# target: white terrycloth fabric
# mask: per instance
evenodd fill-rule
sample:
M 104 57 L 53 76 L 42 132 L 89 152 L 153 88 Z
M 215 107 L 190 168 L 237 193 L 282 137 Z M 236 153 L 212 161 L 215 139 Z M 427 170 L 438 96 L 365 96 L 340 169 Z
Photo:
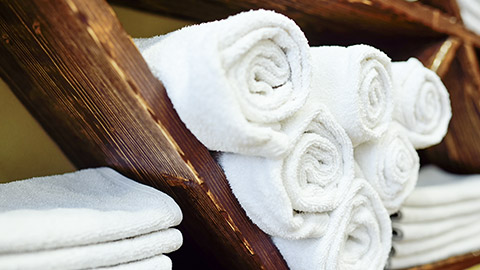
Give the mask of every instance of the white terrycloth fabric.
M 438 260 L 445 259 L 451 256 L 480 249 L 480 225 L 480 179 L 479 175 L 457 175 L 445 172 L 435 166 L 429 165 L 423 167 L 420 171 L 418 185 L 402 207 L 397 218 L 394 218 L 392 226 L 396 236 L 393 243 L 394 255 L 391 260 L 391 267 L 396 268 L 401 268 L 428 263 Z
M 457 2 L 459 7 L 462 19 L 463 22 L 466 28 L 472 31 L 478 35 L 480 35 L 480 1 L 478 0 L 458 0 Z
M 464 238 L 459 239 L 447 245 L 440 246 L 437 248 L 423 252 L 418 253 L 410 256 L 397 257 L 395 256 L 391 258 L 389 267 L 392 269 L 400 269 L 410 267 L 412 266 L 425 264 L 448 258 L 452 256 L 464 254 L 469 252 L 476 251 L 480 249 L 480 234 L 476 233 L 478 234 L 468 236 Z
M 390 214 L 399 210 L 404 200 L 413 190 L 418 179 L 419 167 L 419 158 L 417 153 L 400 126 L 395 123 L 391 123 L 386 133 L 378 139 L 364 143 L 355 148 L 355 160 L 358 164 L 367 180 L 379 194 L 385 207 Z
M 416 149 L 422 149 L 439 143 L 445 135 L 452 115 L 448 91 L 436 73 L 424 67 L 423 64 L 414 58 L 410 58 L 407 62 L 392 62 L 392 69 L 394 88 L 394 101 L 395 107 L 393 117 L 394 120 L 399 122 L 405 129 L 410 140 Z
M 448 232 L 467 225 L 472 224 L 477 224 L 477 226 L 480 226 L 480 213 L 476 212 L 475 213 L 467 214 L 450 218 L 443 219 L 430 221 L 420 221 L 416 223 L 404 223 L 400 221 L 393 221 L 392 225 L 394 232 L 397 236 L 398 241 L 415 241 L 440 236 Z
M 459 226 L 438 235 L 417 240 L 412 240 L 410 241 L 405 239 L 401 241 L 393 241 L 393 246 L 395 251 L 394 255 L 399 257 L 410 256 L 423 252 L 434 249 L 439 248 L 445 245 L 449 245 L 459 239 L 467 237 L 476 235 L 480 233 L 480 225 L 477 218 L 476 222 L 462 225 L 464 226 Z
M 176 250 L 182 245 L 182 235 L 177 229 L 167 229 L 161 231 L 149 233 L 141 236 L 114 241 L 81 246 L 22 253 L 0 254 L 0 268 L 5 270 L 14 269 L 60 269 L 64 270 L 69 269 L 79 269 L 92 268 L 106 266 L 112 266 L 124 263 L 140 260 L 165 253 L 168 253 Z
M 480 199 L 480 174 L 467 175 L 463 175 L 448 173 L 437 167 L 432 165 L 426 165 L 420 171 L 417 186 L 412 194 L 407 199 L 404 204 L 404 205 L 408 206 L 425 207 L 458 203 L 463 201 Z
M 355 179 L 343 201 L 339 207 L 331 213 L 331 220 L 327 231 L 323 237 L 306 239 L 290 240 L 274 237 L 273 240 L 286 260 L 291 270 L 332 269 L 383 269 L 391 246 L 391 226 L 389 217 L 378 196 L 371 186 L 364 179 Z
M 418 184 L 412 193 L 405 201 L 399 213 L 399 218 L 397 218 L 399 223 L 423 223 L 421 222 L 444 220 L 468 215 L 480 211 L 480 175 L 459 175 L 446 172 L 432 165 L 426 165 L 420 170 Z
M 121 239 L 168 228 L 179 224 L 182 218 L 182 214 L 177 204 L 167 195 L 159 191 L 135 182 L 108 168 L 88 169 L 68 174 L 35 178 L 0 185 L 0 233 L 0 250 L 0 254 L 5 253 L 21 252 L 85 245 Z
M 170 258 L 165 255 L 152 256 L 153 257 L 137 261 L 116 265 L 117 266 L 104 267 L 98 268 L 105 270 L 172 270 L 172 262 Z
M 447 219 L 460 216 L 467 215 L 480 211 L 480 199 L 474 200 L 468 200 L 455 203 L 436 206 L 424 207 L 420 207 L 402 206 L 399 212 L 399 216 L 401 217 L 397 219 L 403 223 L 414 223 L 430 221 Z
M 355 178 L 360 178 L 365 179 L 365 178 L 364 174 L 362 170 L 358 164 L 359 163 L 355 161 L 354 170 L 355 174 Z
M 307 41 L 303 33 L 293 21 L 282 15 L 270 11 L 259 10 L 241 13 L 223 20 L 187 27 L 162 37 L 155 37 L 148 41 L 136 40 L 143 56 L 155 76 L 162 81 L 177 113 L 181 119 L 195 136 L 209 149 L 257 156 L 276 157 L 283 155 L 287 151 L 288 140 L 278 122 L 291 116 L 303 106 L 310 91 L 311 74 L 309 49 Z
M 355 45 L 348 47 L 326 46 L 311 48 L 313 68 L 312 81 L 312 97 L 327 105 L 333 114 L 350 137 L 354 147 L 371 139 L 378 138 L 385 132 L 392 117 L 393 105 L 390 60 L 384 53 L 372 47 L 365 45 Z
M 252 221 L 268 234 L 291 239 L 319 236 L 324 233 L 329 221 L 329 216 L 327 212 L 337 207 L 341 199 L 347 191 L 353 176 L 353 151 L 351 143 L 346 134 L 325 107 L 319 105 L 313 110 L 307 104 L 286 126 L 295 146 L 285 159 L 271 159 L 225 153 L 220 157 L 219 161 L 224 170 L 233 192 Z

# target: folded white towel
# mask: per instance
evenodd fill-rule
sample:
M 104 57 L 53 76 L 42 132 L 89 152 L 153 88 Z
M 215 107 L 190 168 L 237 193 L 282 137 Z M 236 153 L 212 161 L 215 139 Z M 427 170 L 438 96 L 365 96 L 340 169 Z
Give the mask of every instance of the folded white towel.
M 468 200 L 455 203 L 436 206 L 422 207 L 408 206 L 404 206 L 399 210 L 399 214 L 397 220 L 403 223 L 414 223 L 430 221 L 447 219 L 460 216 L 468 215 L 480 211 L 480 199 L 473 200 Z
M 479 35 L 480 35 L 480 1 L 476 0 L 458 0 L 457 2 L 459 7 L 462 19 L 463 22 L 466 28 L 470 30 Z
M 135 182 L 108 168 L 89 169 L 67 174 L 29 179 L 0 185 L 0 232 L 9 232 L 0 234 L 0 254 L 5 253 L 29 251 L 83 245 L 121 239 L 168 228 L 179 224 L 182 218 L 182 214 L 177 204 L 167 195 L 159 191 Z
M 468 175 L 463 175 L 448 173 L 433 165 L 425 165 L 420 171 L 417 185 L 412 194 L 405 200 L 404 205 L 407 206 L 414 206 L 418 207 L 425 206 L 435 206 L 458 203 L 458 202 L 470 200 L 480 199 L 480 174 Z
M 443 219 L 431 221 L 420 221 L 416 223 L 404 223 L 400 221 L 393 221 L 392 226 L 394 231 L 395 239 L 400 242 L 401 241 L 414 241 L 423 239 L 436 237 L 466 225 L 474 223 L 480 226 L 480 213 L 476 212 L 475 213 L 467 214 L 450 218 Z
M 311 96 L 325 103 L 350 137 L 354 147 L 364 142 L 381 136 L 386 130 L 391 120 L 393 107 L 390 59 L 382 52 L 372 47 L 365 45 L 357 45 L 348 47 L 326 46 L 311 48 L 313 68 Z
M 409 240 L 395 241 L 393 242 L 394 252 L 395 256 L 403 257 L 406 256 L 410 256 L 419 253 L 439 248 L 446 245 L 449 245 L 454 242 L 458 239 L 463 239 L 463 238 L 476 235 L 480 233 L 480 225 L 478 222 L 480 220 L 476 220 L 477 222 L 475 222 L 454 228 L 441 234 L 435 236 L 417 240 L 407 241 Z
M 469 252 L 476 251 L 480 249 L 480 234 L 478 233 L 463 238 L 459 238 L 447 245 L 442 245 L 434 249 L 429 250 L 424 252 L 420 252 L 407 256 L 394 256 L 390 259 L 390 263 L 389 268 L 394 269 L 399 269 L 430 263 L 441 260 L 446 259 L 452 256 L 464 254 Z
M 268 234 L 291 239 L 318 236 L 324 234 L 329 218 L 327 212 L 337 207 L 341 199 L 347 191 L 353 176 L 353 152 L 351 143 L 346 134 L 325 107 L 319 105 L 313 111 L 310 106 L 306 106 L 286 124 L 288 132 L 294 138 L 294 147 L 287 157 L 283 159 L 271 159 L 225 153 L 220 157 L 219 161 L 224 170 L 233 192 L 252 221 Z
M 307 270 L 316 269 L 383 269 L 391 246 L 391 226 L 389 217 L 378 196 L 371 186 L 364 179 L 355 179 L 340 206 L 331 213 L 331 220 L 327 231 L 323 237 L 315 238 L 292 240 L 283 239 L 278 237 L 273 237 L 274 242 L 284 257 L 291 270 L 303 269 Z
M 162 254 L 162 255 L 153 256 L 153 257 L 137 261 L 121 264 L 114 266 L 104 267 L 98 268 L 105 270 L 172 270 L 172 263 L 171 259 L 167 256 Z
M 394 100 L 395 106 L 393 119 L 399 122 L 405 129 L 410 140 L 416 149 L 422 149 L 436 144 L 440 142 L 446 134 L 451 116 L 451 110 L 449 96 L 448 92 L 441 80 L 436 73 L 424 67 L 422 63 L 415 58 L 411 58 L 405 62 L 396 62 L 392 63 L 392 69 L 394 88 Z
M 177 229 L 167 229 L 157 232 L 153 232 L 139 236 L 120 240 L 89 245 L 71 247 L 40 251 L 22 253 L 0 254 L 0 269 L 71 269 L 81 269 L 115 265 L 145 259 L 150 257 L 177 250 L 182 245 L 182 235 Z
M 145 42 L 136 40 L 144 58 L 155 76 L 162 81 L 177 113 L 193 134 L 209 149 L 257 156 L 276 157 L 284 154 L 288 146 L 288 141 L 278 122 L 292 115 L 303 106 L 309 93 L 311 80 L 310 59 L 308 43 L 303 33 L 293 21 L 282 15 L 270 11 L 258 10 L 241 13 L 223 20 L 187 27 L 162 37 L 157 37 Z
M 404 200 L 413 190 L 417 181 L 419 170 L 419 158 L 417 153 L 400 126 L 395 123 L 391 123 L 386 133 L 378 139 L 364 143 L 355 148 L 355 159 L 362 171 L 365 178 L 374 188 L 380 196 L 385 207 L 390 214 L 399 210 Z

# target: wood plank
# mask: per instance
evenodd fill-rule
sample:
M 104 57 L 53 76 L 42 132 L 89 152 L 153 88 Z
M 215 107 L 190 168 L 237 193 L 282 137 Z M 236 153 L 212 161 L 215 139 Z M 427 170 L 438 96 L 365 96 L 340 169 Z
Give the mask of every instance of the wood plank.
M 445 13 L 449 16 L 455 17 L 457 20 L 457 22 L 462 22 L 462 20 L 459 7 L 457 3 L 457 0 L 444 0 L 440 1 L 436 0 L 420 0 L 421 3 L 426 5 L 431 6 L 441 11 L 441 12 Z
M 424 65 L 426 67 L 437 73 L 441 78 L 446 74 L 449 69 L 452 62 L 456 56 L 457 51 L 461 45 L 461 41 L 455 37 L 450 37 L 445 40 L 431 45 L 420 51 L 414 54 Z
M 433 263 L 414 267 L 407 269 L 410 270 L 433 270 L 431 269 L 440 270 L 463 270 L 469 267 L 476 266 L 474 265 L 480 264 L 480 252 L 471 252 L 471 253 L 450 257 L 450 258 Z
M 268 237 L 250 222 L 232 194 L 221 169 L 212 158 L 209 153 L 187 130 L 174 111 L 160 82 L 154 78 L 128 35 L 124 32 L 110 7 L 103 0 L 32 0 L 28 1 L 0 1 L 0 54 L 2 58 L 0 74 L 16 94 L 78 168 L 104 166 L 112 167 L 129 177 L 159 189 L 170 195 L 178 202 L 184 213 L 184 220 L 180 227 L 185 236 L 184 247 L 173 256 L 175 268 L 191 267 L 215 269 L 287 269 L 286 264 Z
M 306 1 L 279 0 L 275 1 L 259 0 L 244 0 L 240 1 L 218 0 L 205 0 L 201 1 L 193 0 L 172 1 L 164 0 L 111 0 L 112 2 L 153 12 L 200 21 L 209 21 L 223 18 L 241 11 L 261 8 L 274 10 L 291 18 L 302 28 L 310 42 L 315 45 L 325 44 L 322 42 L 340 40 L 339 44 L 343 44 L 345 40 L 357 40 L 363 37 L 373 37 L 398 38 L 438 36 L 442 34 L 456 36 L 480 47 L 480 38 L 465 29 L 457 19 L 434 8 L 417 2 L 412 3 L 402 0 L 328 0 Z

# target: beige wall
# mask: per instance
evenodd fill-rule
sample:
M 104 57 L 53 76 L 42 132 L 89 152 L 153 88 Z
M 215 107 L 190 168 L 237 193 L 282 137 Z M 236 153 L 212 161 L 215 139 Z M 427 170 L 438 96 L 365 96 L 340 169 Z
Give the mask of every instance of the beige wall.
M 37 176 L 42 176 L 73 171 L 75 169 L 58 147 L 12 93 L 6 84 L 0 80 L 0 182 L 5 182 Z M 172 19 L 143 12 L 136 11 L 126 8 L 115 6 L 113 7 L 126 31 L 133 37 L 148 37 L 160 34 L 164 34 L 182 27 L 191 22 Z

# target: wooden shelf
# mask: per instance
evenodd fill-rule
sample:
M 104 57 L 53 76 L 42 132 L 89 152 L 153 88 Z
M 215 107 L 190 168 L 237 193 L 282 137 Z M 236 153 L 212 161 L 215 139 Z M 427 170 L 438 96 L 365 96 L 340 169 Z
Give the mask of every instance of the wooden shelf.
M 14 92 L 78 168 L 109 166 L 136 180 L 159 189 L 172 196 L 182 208 L 184 219 L 180 228 L 185 236 L 184 247 L 172 255 L 175 268 L 218 269 L 287 269 L 285 262 L 268 237 L 251 223 L 232 194 L 221 170 L 205 147 L 199 143 L 178 118 L 161 83 L 154 78 L 128 35 L 122 28 L 109 6 L 102 0 L 29 0 L 29 1 L 0 1 L 0 54 L 3 60 L 0 66 L 0 74 Z M 452 0 L 442 2 L 425 0 L 420 3 L 411 3 L 401 0 L 338 0 L 298 1 L 288 0 L 266 1 L 253 0 L 231 1 L 225 0 L 183 1 L 149 0 L 116 0 L 112 2 L 149 11 L 197 21 L 206 21 L 223 18 L 244 10 L 262 8 L 275 10 L 292 18 L 301 26 L 312 45 L 346 45 L 361 43 L 373 45 L 388 53 L 394 60 L 404 60 L 410 56 L 415 56 L 441 76 L 450 91 L 454 116 L 447 137 L 440 145 L 422 153 L 423 159 L 459 172 L 480 172 L 480 102 L 480 73 L 478 63 L 479 37 L 464 28 L 458 14 L 458 8 Z M 480 256 L 465 256 L 471 263 L 480 263 Z M 433 263 L 429 269 L 444 269 Z

